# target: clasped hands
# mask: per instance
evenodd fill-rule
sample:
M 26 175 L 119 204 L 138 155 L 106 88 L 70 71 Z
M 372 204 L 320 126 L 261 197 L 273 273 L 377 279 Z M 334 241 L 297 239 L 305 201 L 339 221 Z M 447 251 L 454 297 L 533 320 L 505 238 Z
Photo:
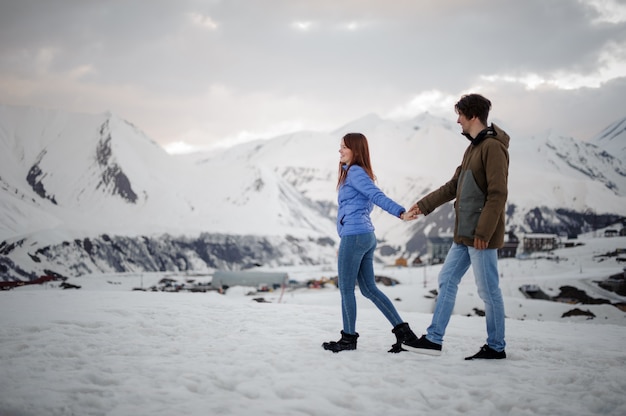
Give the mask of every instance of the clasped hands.
M 409 210 L 405 212 L 401 215 L 401 219 L 405 221 L 409 221 L 417 219 L 418 216 L 422 214 L 422 213 L 417 204 L 416 202 Z
M 405 221 L 409 221 L 417 219 L 418 216 L 422 214 L 422 213 L 416 202 L 409 210 L 405 212 L 401 215 L 401 219 Z M 474 239 L 474 243 L 473 247 L 478 250 L 483 250 L 488 248 L 489 242 L 480 239 L 476 237 Z

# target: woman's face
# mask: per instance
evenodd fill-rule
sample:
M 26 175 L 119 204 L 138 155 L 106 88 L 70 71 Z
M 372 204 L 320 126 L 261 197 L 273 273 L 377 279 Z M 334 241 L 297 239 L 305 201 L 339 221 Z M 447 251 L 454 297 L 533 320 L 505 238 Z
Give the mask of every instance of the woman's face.
M 340 155 L 340 163 L 350 165 L 352 158 L 353 154 L 351 149 L 347 148 L 343 139 L 342 138 L 339 151 Z

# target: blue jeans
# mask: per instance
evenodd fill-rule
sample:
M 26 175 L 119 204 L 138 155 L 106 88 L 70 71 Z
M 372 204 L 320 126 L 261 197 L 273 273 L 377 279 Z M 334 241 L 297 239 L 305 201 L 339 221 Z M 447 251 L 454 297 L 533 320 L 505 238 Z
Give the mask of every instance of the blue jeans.
M 431 324 L 427 330 L 426 338 L 432 342 L 439 344 L 443 344 L 443 338 L 453 310 L 460 281 L 471 264 L 472 265 L 479 296 L 484 301 L 487 332 L 487 345 L 498 352 L 505 349 L 505 316 L 503 300 L 499 284 L 499 276 L 497 266 L 497 249 L 478 250 L 468 246 L 453 243 L 448 253 L 438 278 L 439 286 L 439 291 Z
M 403 322 L 394 306 L 387 296 L 376 286 L 374 273 L 373 262 L 374 251 L 376 247 L 376 238 L 374 232 L 362 234 L 345 236 L 341 238 L 338 254 L 338 286 L 340 290 L 342 306 L 343 332 L 350 334 L 356 334 L 355 326 L 357 313 L 355 293 L 355 287 L 357 280 L 362 294 L 374 303 L 394 327 Z

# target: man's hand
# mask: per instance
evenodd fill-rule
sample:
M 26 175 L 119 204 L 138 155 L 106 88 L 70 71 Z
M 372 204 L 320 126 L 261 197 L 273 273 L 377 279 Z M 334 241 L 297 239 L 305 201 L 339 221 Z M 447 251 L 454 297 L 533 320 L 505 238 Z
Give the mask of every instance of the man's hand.
M 478 250 L 488 249 L 488 241 L 480 240 L 482 239 L 475 238 L 474 241 L 474 248 Z
M 409 210 L 410 213 L 416 217 L 420 215 L 422 215 L 422 213 L 417 203 L 415 203 Z

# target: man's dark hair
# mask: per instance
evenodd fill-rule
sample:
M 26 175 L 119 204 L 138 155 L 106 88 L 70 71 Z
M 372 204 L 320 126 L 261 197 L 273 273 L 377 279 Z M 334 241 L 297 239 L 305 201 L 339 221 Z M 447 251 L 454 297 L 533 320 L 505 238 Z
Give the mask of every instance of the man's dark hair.
M 490 109 L 491 109 L 491 101 L 479 94 L 468 94 L 462 96 L 460 100 L 455 105 L 455 110 L 458 114 L 462 114 L 469 119 L 476 117 L 485 125 L 487 125 L 487 121 Z

